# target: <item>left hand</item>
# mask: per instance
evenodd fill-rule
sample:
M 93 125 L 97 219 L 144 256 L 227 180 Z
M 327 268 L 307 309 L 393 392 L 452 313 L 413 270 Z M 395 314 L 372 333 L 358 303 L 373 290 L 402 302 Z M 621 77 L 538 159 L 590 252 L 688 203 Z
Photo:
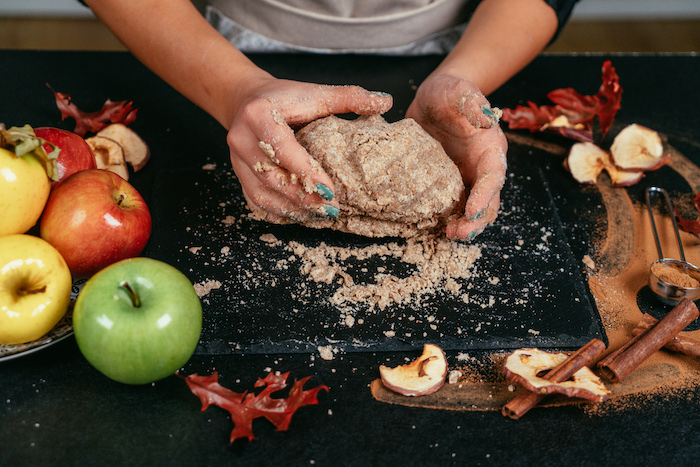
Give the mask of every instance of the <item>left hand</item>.
M 464 216 L 450 222 L 445 229 L 449 238 L 471 240 L 496 219 L 500 206 L 500 192 L 505 182 L 507 141 L 498 124 L 499 111 L 492 109 L 487 99 L 473 83 L 450 75 L 437 73 L 429 76 L 419 87 L 415 98 L 407 111 L 406 116 L 415 120 L 429 133 L 441 143 L 446 152 L 455 162 L 460 170 L 468 194 L 465 209 Z

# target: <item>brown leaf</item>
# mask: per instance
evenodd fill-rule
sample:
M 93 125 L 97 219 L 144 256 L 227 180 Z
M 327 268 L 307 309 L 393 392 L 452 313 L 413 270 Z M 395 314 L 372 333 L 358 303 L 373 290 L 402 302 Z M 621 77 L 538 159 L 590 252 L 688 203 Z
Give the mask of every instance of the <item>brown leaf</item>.
M 263 379 L 258 379 L 254 387 L 263 389 L 257 394 L 249 392 L 237 393 L 226 388 L 218 383 L 218 372 L 208 376 L 190 375 L 184 378 L 193 394 L 199 397 L 202 403 L 202 410 L 206 410 L 211 405 L 216 405 L 228 411 L 235 425 L 230 437 L 231 443 L 240 438 L 246 438 L 250 441 L 255 439 L 252 429 L 253 419 L 263 417 L 274 424 L 278 431 L 286 431 L 296 410 L 303 406 L 317 404 L 317 395 L 320 390 L 330 390 L 327 386 L 323 385 L 307 390 L 303 390 L 303 386 L 312 377 L 306 377 L 300 380 L 295 379 L 287 398 L 271 398 L 272 394 L 285 388 L 289 372 L 279 375 L 270 373 Z
M 572 88 L 564 88 L 551 91 L 547 96 L 555 105 L 548 105 L 538 106 L 532 102 L 528 102 L 528 106 L 518 106 L 514 109 L 503 109 L 503 120 L 508 122 L 509 129 L 526 129 L 532 132 L 544 131 L 555 132 L 569 138 L 580 141 L 593 141 L 593 128 L 596 116 L 600 124 L 602 136 L 609 130 L 620 107 L 622 89 L 619 83 L 619 78 L 610 61 L 605 61 L 602 67 L 602 83 L 597 93 L 591 96 L 582 95 Z M 561 121 L 565 124 L 556 124 Z
M 85 136 L 88 132 L 96 133 L 110 124 L 115 123 L 120 123 L 127 125 L 135 120 L 137 111 L 133 106 L 133 101 L 122 101 L 114 102 L 109 99 L 105 102 L 101 110 L 89 113 L 81 110 L 73 103 L 70 95 L 54 91 L 47 83 L 48 88 L 54 93 L 56 104 L 60 111 L 63 120 L 72 117 L 76 122 L 76 126 L 73 132 L 81 136 Z
M 674 205 L 674 214 L 677 218 L 677 222 L 679 227 L 683 230 L 696 236 L 700 239 L 700 220 L 696 219 L 695 220 L 684 218 L 678 215 L 676 207 Z M 700 193 L 698 193 L 694 199 L 694 205 L 696 210 L 700 211 Z

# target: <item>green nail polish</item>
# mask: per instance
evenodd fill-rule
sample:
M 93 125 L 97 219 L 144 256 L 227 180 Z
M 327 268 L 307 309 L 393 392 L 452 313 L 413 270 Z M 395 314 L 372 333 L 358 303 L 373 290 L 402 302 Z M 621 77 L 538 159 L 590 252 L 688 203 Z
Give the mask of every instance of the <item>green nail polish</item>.
M 337 207 L 328 204 L 323 206 L 324 210 L 328 216 L 329 217 L 334 219 L 338 217 L 339 213 L 339 209 Z
M 316 186 L 316 191 L 323 200 L 330 201 L 334 198 L 334 193 L 325 185 L 321 183 L 317 183 Z
M 473 216 L 471 220 L 477 220 L 483 216 L 486 212 L 486 209 L 485 209 L 478 212 Z
M 493 111 L 488 105 L 482 105 L 480 108 L 483 114 L 492 118 L 498 123 L 499 119 L 498 115 L 495 113 Z

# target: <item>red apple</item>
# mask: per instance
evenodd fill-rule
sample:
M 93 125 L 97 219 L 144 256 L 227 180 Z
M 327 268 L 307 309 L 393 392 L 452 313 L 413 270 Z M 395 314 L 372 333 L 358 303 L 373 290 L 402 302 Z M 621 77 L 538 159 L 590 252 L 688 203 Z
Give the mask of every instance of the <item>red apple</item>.
M 91 169 L 78 172 L 70 176 L 57 185 L 50 195 L 42 216 L 40 227 L 41 236 L 58 250 L 65 260 L 74 276 L 88 277 L 105 267 L 120 260 L 138 256 L 147 244 L 151 231 L 151 215 L 146 203 L 136 189 L 126 181 L 112 172 L 98 169 Z
M 51 127 L 41 127 L 34 130 L 36 135 L 60 149 L 57 161 L 59 181 L 63 180 L 74 173 L 84 170 L 96 168 L 96 162 L 92 151 L 84 138 L 70 131 Z M 49 154 L 53 149 L 49 145 L 45 145 L 45 149 Z M 58 182 L 52 182 L 52 188 L 54 188 Z

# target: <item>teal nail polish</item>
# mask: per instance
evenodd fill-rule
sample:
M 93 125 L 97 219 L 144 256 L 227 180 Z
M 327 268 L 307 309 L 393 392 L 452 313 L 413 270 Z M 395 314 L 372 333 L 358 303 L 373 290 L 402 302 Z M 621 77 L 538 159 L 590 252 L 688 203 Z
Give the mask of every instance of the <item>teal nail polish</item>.
M 485 209 L 478 212 L 473 216 L 471 220 L 477 220 L 483 216 L 486 212 L 486 209 Z
M 330 201 L 334 198 L 334 193 L 325 185 L 321 183 L 317 183 L 316 186 L 316 191 L 323 200 Z
M 498 123 L 499 119 L 498 115 L 495 113 L 493 111 L 488 105 L 482 105 L 480 108 L 483 114 L 492 118 Z
M 327 216 L 334 219 L 338 217 L 339 215 L 339 210 L 337 207 L 328 204 L 323 206 L 325 212 L 326 212 Z
M 380 97 L 391 97 L 391 94 L 381 91 L 371 91 L 371 93 L 376 95 Z

